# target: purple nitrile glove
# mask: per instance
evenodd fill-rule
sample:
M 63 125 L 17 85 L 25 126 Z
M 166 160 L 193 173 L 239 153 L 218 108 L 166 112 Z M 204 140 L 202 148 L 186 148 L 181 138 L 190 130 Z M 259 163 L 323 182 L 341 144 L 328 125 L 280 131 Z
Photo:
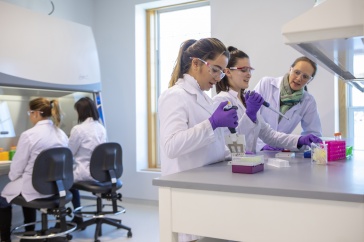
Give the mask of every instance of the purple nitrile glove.
M 283 149 L 284 148 L 274 147 L 269 145 L 265 145 L 261 150 L 276 151 L 282 151 Z
M 246 113 L 249 118 L 254 122 L 256 122 L 257 118 L 257 113 L 264 101 L 264 100 L 260 94 L 253 91 L 252 92 L 248 91 L 245 95 L 246 107 Z
M 309 135 L 302 136 L 298 139 L 297 146 L 299 148 L 300 148 L 304 145 L 310 145 L 312 143 L 322 143 L 322 140 L 318 137 L 312 134 L 307 134 Z
M 224 108 L 228 103 L 228 101 L 223 101 L 225 102 L 221 102 L 217 109 L 215 111 L 209 119 L 213 129 L 214 130 L 219 127 L 226 127 L 233 128 L 237 127 L 238 123 L 238 118 L 236 109 L 232 109 L 225 111 L 224 112 Z

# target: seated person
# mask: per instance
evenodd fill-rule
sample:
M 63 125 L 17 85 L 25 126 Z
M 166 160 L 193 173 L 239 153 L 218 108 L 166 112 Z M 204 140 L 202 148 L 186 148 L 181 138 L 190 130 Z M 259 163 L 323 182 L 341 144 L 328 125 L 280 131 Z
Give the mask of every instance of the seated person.
M 107 141 L 106 128 L 99 122 L 99 114 L 94 101 L 87 97 L 83 97 L 76 102 L 74 106 L 75 110 L 77 111 L 79 124 L 73 127 L 70 133 L 69 143 L 69 147 L 73 154 L 74 158 L 74 182 L 85 181 L 95 181 L 91 176 L 89 168 L 91 155 L 96 146 Z M 69 190 L 74 194 L 72 201 L 74 209 L 81 207 L 79 191 L 73 188 Z M 79 224 L 83 222 L 81 217 L 74 216 L 73 222 Z
M 29 109 L 28 113 L 31 123 L 35 126 L 21 133 L 17 146 L 17 150 L 11 163 L 9 175 L 10 182 L 4 188 L 1 193 L 0 200 L 0 218 L 1 242 L 11 242 L 11 236 L 12 208 L 10 203 L 17 196 L 22 195 L 26 201 L 31 201 L 40 198 L 49 197 L 49 195 L 44 195 L 37 192 L 32 185 L 32 175 L 34 163 L 39 153 L 46 149 L 56 147 L 68 147 L 68 137 L 62 130 L 58 128 L 60 123 L 60 108 L 57 100 L 50 101 L 44 98 L 40 97 L 29 102 Z M 24 224 L 28 223 L 35 222 L 36 218 L 36 213 L 35 209 L 23 207 Z M 29 231 L 34 230 L 34 226 L 27 226 L 25 229 Z

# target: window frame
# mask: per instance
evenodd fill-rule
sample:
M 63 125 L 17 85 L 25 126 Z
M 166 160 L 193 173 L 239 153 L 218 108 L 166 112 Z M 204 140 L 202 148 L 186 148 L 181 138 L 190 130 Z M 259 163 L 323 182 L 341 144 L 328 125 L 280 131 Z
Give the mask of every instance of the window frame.
M 146 14 L 147 49 L 146 47 L 147 55 L 147 121 L 148 139 L 147 137 L 148 145 L 147 147 L 148 151 L 148 169 L 160 169 L 160 162 L 158 148 L 159 143 L 158 140 L 159 128 L 158 121 L 157 108 L 158 98 L 161 93 L 159 93 L 160 87 L 159 83 L 160 77 L 160 66 L 158 60 L 160 46 L 159 45 L 159 14 L 168 12 L 177 11 L 193 8 L 210 5 L 209 1 L 205 0 L 199 0 L 180 4 L 170 5 L 162 7 L 147 9 Z

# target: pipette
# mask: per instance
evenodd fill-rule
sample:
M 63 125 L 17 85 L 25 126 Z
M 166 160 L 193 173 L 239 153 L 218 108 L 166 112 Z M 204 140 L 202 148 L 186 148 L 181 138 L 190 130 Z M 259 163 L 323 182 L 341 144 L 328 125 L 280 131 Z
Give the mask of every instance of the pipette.
M 288 120 L 290 120 L 290 119 L 280 112 L 270 107 L 270 104 L 268 102 L 264 101 L 262 105 L 268 108 L 274 112 Z M 255 91 L 256 90 L 254 90 L 250 92 L 249 95 L 253 95 Z
M 231 104 L 230 101 L 229 101 L 227 105 L 224 107 L 224 111 L 227 111 L 231 109 L 236 109 L 237 111 L 238 107 L 236 106 Z M 236 132 L 235 128 L 230 128 L 230 127 L 228 128 L 232 134 L 236 134 Z
M 264 101 L 262 105 L 268 108 L 274 112 L 288 120 L 290 120 L 290 119 L 280 112 L 270 107 L 270 104 L 268 102 Z

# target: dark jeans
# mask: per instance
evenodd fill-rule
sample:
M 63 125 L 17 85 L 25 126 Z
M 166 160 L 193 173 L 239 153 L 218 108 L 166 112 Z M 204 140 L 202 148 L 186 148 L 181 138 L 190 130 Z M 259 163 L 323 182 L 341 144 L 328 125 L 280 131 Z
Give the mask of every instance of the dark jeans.
M 71 190 L 70 188 L 70 192 L 71 192 L 73 196 L 72 198 L 72 202 L 74 209 L 75 209 L 81 206 L 80 201 L 80 197 L 79 190 L 77 189 L 72 188 Z

